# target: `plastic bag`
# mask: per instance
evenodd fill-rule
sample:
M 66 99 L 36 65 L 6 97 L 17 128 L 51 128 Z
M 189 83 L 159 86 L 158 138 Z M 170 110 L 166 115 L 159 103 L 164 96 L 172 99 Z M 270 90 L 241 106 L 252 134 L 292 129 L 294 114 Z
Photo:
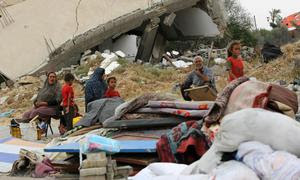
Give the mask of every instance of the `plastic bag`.
M 111 154 L 120 152 L 120 145 L 119 141 L 112 139 L 96 135 L 87 135 L 85 139 L 84 140 L 80 142 L 81 149 L 83 153 L 87 153 L 103 151 L 104 152 Z

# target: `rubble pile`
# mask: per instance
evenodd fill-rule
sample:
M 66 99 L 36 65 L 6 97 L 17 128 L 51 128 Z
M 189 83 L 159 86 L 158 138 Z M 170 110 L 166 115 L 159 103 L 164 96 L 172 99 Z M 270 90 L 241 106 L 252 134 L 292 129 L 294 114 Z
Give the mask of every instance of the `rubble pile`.
M 11 110 L 15 110 L 11 117 L 15 117 L 21 114 L 24 110 L 24 109 L 32 106 L 32 102 L 34 98 L 34 96 L 38 91 L 38 89 L 42 87 L 43 82 L 40 78 L 29 76 L 25 76 L 21 78 L 15 83 L 14 83 L 13 87 L 7 87 L 0 89 L 0 105 L 1 113 L 7 112 Z M 4 121 L 1 122 L 5 122 L 5 119 Z
M 257 67 L 251 71 L 248 75 L 253 76 L 260 80 L 268 82 L 275 82 L 281 80 L 286 81 L 284 82 L 290 83 L 294 81 L 295 79 L 299 78 L 300 72 L 299 74 L 300 65 L 299 67 L 300 55 L 300 42 L 295 43 L 286 45 L 281 49 L 283 49 L 284 55 L 281 57 L 266 64 L 262 64 L 261 66 Z

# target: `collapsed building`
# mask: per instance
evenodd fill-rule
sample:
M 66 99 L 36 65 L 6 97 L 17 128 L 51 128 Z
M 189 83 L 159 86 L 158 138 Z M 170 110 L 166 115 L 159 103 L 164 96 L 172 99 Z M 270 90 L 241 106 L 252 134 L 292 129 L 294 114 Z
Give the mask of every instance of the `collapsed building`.
M 26 0 L 9 6 L 5 6 L 1 2 L 1 9 L 0 13 L 6 13 L 0 19 L 1 22 L 6 22 L 8 17 L 11 22 L 2 24 L 0 31 L 0 54 L 1 60 L 0 69 L 1 77 L 0 82 L 9 79 L 14 80 L 19 77 L 26 74 L 38 74 L 47 71 L 56 71 L 64 67 L 77 64 L 80 59 L 83 52 L 89 49 L 100 51 L 106 49 L 123 51 L 126 55 L 142 61 L 154 63 L 161 59 L 166 41 L 194 39 L 205 36 L 215 36 L 223 33 L 225 26 L 224 14 L 222 1 L 206 0 L 149 0 L 145 1 L 135 0 L 105 0 L 101 1 L 95 0 L 84 1 L 80 0 L 69 1 L 51 0 L 53 1 L 41 0 Z

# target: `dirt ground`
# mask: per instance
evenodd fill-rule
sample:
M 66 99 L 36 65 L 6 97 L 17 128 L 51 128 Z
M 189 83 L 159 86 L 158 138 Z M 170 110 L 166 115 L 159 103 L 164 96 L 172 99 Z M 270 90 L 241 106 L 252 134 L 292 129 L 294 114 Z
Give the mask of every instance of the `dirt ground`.
M 179 99 L 181 98 L 179 89 L 174 89 L 174 85 L 181 83 L 192 69 L 192 67 L 180 69 L 168 68 L 163 69 L 148 65 L 143 65 L 128 63 L 123 63 L 122 66 L 115 70 L 111 75 L 116 77 L 118 81 L 117 84 L 117 89 L 120 93 L 123 99 L 128 100 L 145 93 L 165 93 L 173 96 Z M 284 53 L 283 56 L 266 64 L 261 62 L 259 59 L 253 59 L 252 61 L 244 62 L 245 66 L 246 75 L 250 77 L 255 77 L 259 80 L 266 82 L 275 82 L 281 80 L 283 80 L 289 83 L 295 79 L 299 75 L 294 73 L 293 57 L 300 54 L 300 41 L 296 43 L 287 45 L 282 48 Z M 0 113 L 15 109 L 15 112 L 10 117 L 4 118 L 0 118 L 0 126 L 4 126 L 9 124 L 11 118 L 20 118 L 24 112 L 32 107 L 32 102 L 30 99 L 36 94 L 43 84 L 43 80 L 37 77 L 32 77 L 28 76 L 20 80 L 19 83 L 23 83 L 23 85 L 17 85 L 18 83 L 12 88 L 8 88 L 0 90 L 0 97 L 9 96 L 8 100 L 2 105 L 0 105 Z M 84 113 L 84 96 L 83 85 L 74 82 L 75 100 L 79 107 L 82 114 Z M 227 74 L 226 73 L 216 77 L 216 85 L 219 92 L 227 85 Z M 25 84 L 29 82 L 32 84 Z

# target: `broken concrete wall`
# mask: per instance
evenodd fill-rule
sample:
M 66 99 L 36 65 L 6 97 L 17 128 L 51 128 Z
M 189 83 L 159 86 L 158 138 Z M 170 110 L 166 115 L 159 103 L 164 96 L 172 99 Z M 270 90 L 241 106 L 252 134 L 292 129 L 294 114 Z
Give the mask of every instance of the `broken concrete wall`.
M 191 37 L 208 36 L 212 37 L 217 35 L 220 34 L 220 33 L 217 26 L 212 20 L 210 16 L 204 11 L 199 8 L 192 7 L 178 12 L 176 13 L 175 24 L 175 25 L 179 31 L 180 30 L 184 36 Z
M 59 47 L 68 40 L 98 26 L 116 18 L 140 8 L 143 9 L 148 8 L 147 2 L 138 0 L 112 0 L 90 0 L 86 1 L 80 0 L 27 0 L 23 2 L 6 8 L 15 21 L 15 22 L 0 30 L 0 55 L 1 59 L 0 70 L 10 78 L 14 79 L 24 74 L 28 73 L 37 68 L 44 63 L 47 64 L 46 60 L 49 54 L 49 48 L 46 42 L 48 43 L 53 50 Z M 69 59 L 64 59 L 62 60 L 66 61 Z
M 142 23 L 148 20 L 185 9 L 196 5 L 203 4 L 207 12 L 214 12 L 215 8 L 210 6 L 214 0 L 169 0 L 159 1 L 123 0 L 90 0 L 86 1 L 80 0 L 27 0 L 23 2 L 6 8 L 15 20 L 15 22 L 3 29 L 0 29 L 0 55 L 1 59 L 0 70 L 10 78 L 14 79 L 26 73 L 40 72 L 46 70 L 58 70 L 62 67 L 77 63 L 81 53 L 102 43 L 107 39 L 119 36 L 142 25 Z M 221 21 L 221 16 L 217 18 L 213 18 L 214 22 Z M 216 17 L 220 12 L 213 14 L 208 13 L 211 17 Z M 223 28 L 223 23 L 217 25 Z M 50 53 L 49 60 L 46 59 Z M 216 1 L 221 2 L 222 0 Z
M 137 43 L 138 36 L 134 35 L 123 35 L 113 43 L 112 51 L 116 51 L 120 50 L 125 53 L 127 57 L 135 57 L 137 53 L 138 44 Z

